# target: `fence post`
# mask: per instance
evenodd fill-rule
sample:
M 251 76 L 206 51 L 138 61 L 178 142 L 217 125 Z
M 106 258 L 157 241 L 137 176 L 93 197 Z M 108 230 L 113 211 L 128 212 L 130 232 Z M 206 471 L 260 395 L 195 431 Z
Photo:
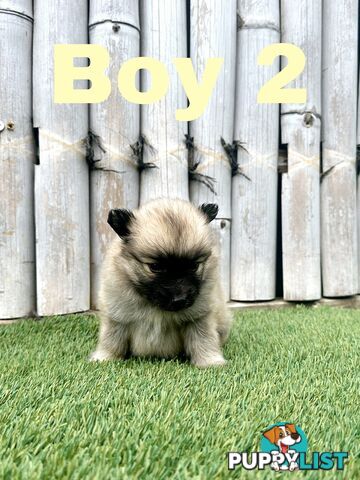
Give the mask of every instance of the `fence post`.
M 89 138 L 92 159 L 90 167 L 91 239 L 91 307 L 98 308 L 99 276 L 101 265 L 107 248 L 115 234 L 107 223 L 107 216 L 110 208 L 137 208 L 139 200 L 139 175 L 135 155 L 132 149 L 139 139 L 140 129 L 140 105 L 126 101 L 117 88 L 118 72 L 125 60 L 140 56 L 140 39 L 138 2 L 130 0 L 114 1 L 90 0 L 90 43 L 101 45 L 108 50 L 111 60 L 106 73 L 112 83 L 112 91 L 107 101 L 90 105 L 90 130 L 94 135 Z
M 39 315 L 61 314 L 89 309 L 90 276 L 89 271 L 89 178 L 83 142 L 88 132 L 88 104 L 55 104 L 53 92 L 54 74 L 53 56 L 54 44 L 88 43 L 88 0 L 67 1 L 57 0 L 36 0 L 35 5 L 35 15 L 33 55 L 34 59 L 33 92 L 34 125 L 39 129 L 39 163 L 35 169 L 36 272 L 37 280 L 37 303 Z
M 166 66 L 170 80 L 167 95 L 160 100 L 152 104 L 142 105 L 141 112 L 141 131 L 144 137 L 143 158 L 143 165 L 140 184 L 140 203 L 143 204 L 152 199 L 162 197 L 182 198 L 186 200 L 189 198 L 187 153 L 185 143 L 185 135 L 187 131 L 187 122 L 177 121 L 175 117 L 175 111 L 179 108 L 186 108 L 187 104 L 186 96 L 179 77 L 172 62 L 173 57 L 187 57 L 186 2 L 182 0 L 141 0 L 140 18 L 141 22 L 141 55 L 151 57 L 161 61 Z M 146 91 L 151 88 L 151 75 L 147 72 L 143 72 L 141 80 L 142 91 Z
M 31 315 L 35 308 L 35 272 L 34 257 L 35 253 L 33 212 L 33 189 L 34 151 L 32 125 L 31 58 L 33 16 L 31 0 L 0 0 L 0 127 L 0 243 L 0 318 L 4 319 Z
M 191 201 L 198 205 L 205 203 L 217 203 L 219 207 L 217 219 L 211 223 L 220 241 L 220 254 L 221 276 L 226 298 L 230 297 L 229 287 L 230 275 L 230 233 L 231 211 L 231 155 L 235 155 L 233 141 L 233 129 L 235 82 L 236 42 L 236 26 L 237 22 L 236 7 L 236 0 L 229 0 L 225 10 L 223 3 L 216 0 L 191 1 L 190 22 L 190 52 L 197 78 L 201 79 L 208 59 L 214 57 L 224 58 L 224 62 L 218 77 L 207 108 L 201 116 L 189 124 L 189 133 L 193 140 L 194 149 L 191 153 L 194 171 L 190 179 L 190 195 Z M 221 141 L 226 143 L 225 148 L 230 149 L 227 154 Z
M 239 142 L 238 155 L 239 173 L 233 177 L 232 190 L 231 276 L 231 299 L 236 300 L 269 300 L 275 298 L 277 195 L 277 182 L 279 106 L 275 104 L 257 104 L 257 95 L 261 87 L 279 71 L 279 58 L 276 58 L 271 66 L 258 66 L 257 58 L 262 49 L 270 44 L 279 42 L 279 4 L 278 0 L 249 2 L 248 0 L 238 0 L 238 40 L 235 121 L 235 140 Z
M 282 143 L 288 144 L 288 171 L 282 175 L 282 235 L 284 299 L 301 301 L 306 300 L 315 300 L 321 298 L 320 247 L 320 140 L 321 88 L 321 0 L 282 0 L 281 7 L 282 42 L 296 45 L 302 49 L 307 59 L 303 72 L 292 81 L 291 88 L 307 88 L 307 103 L 299 104 L 283 103 L 281 107 L 281 127 Z M 282 60 L 283 69 L 291 59 Z
M 358 293 L 358 265 L 356 213 L 356 170 L 355 166 L 356 152 L 357 58 L 358 47 L 357 43 L 358 33 L 358 0 L 339 0 L 334 2 L 323 2 L 323 32 L 322 93 L 323 129 L 321 204 L 321 248 L 323 295 L 329 297 L 352 295 Z

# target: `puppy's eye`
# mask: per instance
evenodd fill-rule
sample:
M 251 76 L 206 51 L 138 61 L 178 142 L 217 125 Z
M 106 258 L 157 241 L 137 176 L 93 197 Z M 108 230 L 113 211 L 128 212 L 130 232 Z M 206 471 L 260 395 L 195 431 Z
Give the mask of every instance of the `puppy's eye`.
M 199 262 L 195 263 L 189 268 L 190 271 L 195 273 L 196 272 L 199 270 L 201 263 Z
M 152 264 L 147 264 L 148 267 L 152 273 L 161 273 L 165 271 L 165 268 L 161 265 L 157 263 L 150 263 Z
M 280 438 L 283 438 L 284 434 L 283 436 L 283 432 L 280 432 L 279 435 Z

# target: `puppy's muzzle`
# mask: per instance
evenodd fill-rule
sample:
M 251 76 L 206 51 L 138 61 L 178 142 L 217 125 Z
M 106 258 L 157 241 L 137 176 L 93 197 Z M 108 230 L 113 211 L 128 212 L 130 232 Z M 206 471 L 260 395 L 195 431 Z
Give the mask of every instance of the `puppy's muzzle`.
M 171 311 L 177 311 L 188 307 L 192 305 L 193 301 L 193 299 L 187 295 L 185 294 L 180 294 L 174 296 L 169 303 L 168 308 Z

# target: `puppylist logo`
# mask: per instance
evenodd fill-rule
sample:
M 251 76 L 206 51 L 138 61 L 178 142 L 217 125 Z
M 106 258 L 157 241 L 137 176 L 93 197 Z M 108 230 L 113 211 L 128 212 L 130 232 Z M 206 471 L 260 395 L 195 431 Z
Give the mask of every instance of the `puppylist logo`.
M 239 467 L 249 470 L 270 468 L 276 471 L 317 470 L 344 470 L 345 461 L 349 456 L 348 452 L 313 452 L 311 456 L 306 454 L 308 447 L 308 442 L 304 432 L 300 427 L 288 422 L 280 422 L 272 425 L 262 432 L 259 452 L 228 452 L 228 470 L 234 470 Z

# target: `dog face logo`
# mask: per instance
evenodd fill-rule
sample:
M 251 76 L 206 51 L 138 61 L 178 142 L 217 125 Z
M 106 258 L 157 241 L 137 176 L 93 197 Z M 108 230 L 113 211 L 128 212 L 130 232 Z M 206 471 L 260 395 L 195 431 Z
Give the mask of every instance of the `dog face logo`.
M 286 422 L 282 422 L 272 426 L 264 431 L 262 434 L 261 443 L 261 450 L 273 454 L 273 458 L 278 460 L 273 461 L 271 464 L 271 468 L 276 471 L 283 470 L 289 470 L 291 471 L 298 470 L 299 466 L 297 461 L 299 452 L 306 452 L 307 446 L 307 441 L 304 433 L 299 427 L 292 423 Z
M 290 447 L 291 446 L 301 441 L 301 437 L 299 433 L 298 433 L 294 424 L 286 424 L 282 426 L 275 426 L 268 430 L 263 433 L 263 434 L 270 442 L 278 447 L 280 452 L 287 453 Z

